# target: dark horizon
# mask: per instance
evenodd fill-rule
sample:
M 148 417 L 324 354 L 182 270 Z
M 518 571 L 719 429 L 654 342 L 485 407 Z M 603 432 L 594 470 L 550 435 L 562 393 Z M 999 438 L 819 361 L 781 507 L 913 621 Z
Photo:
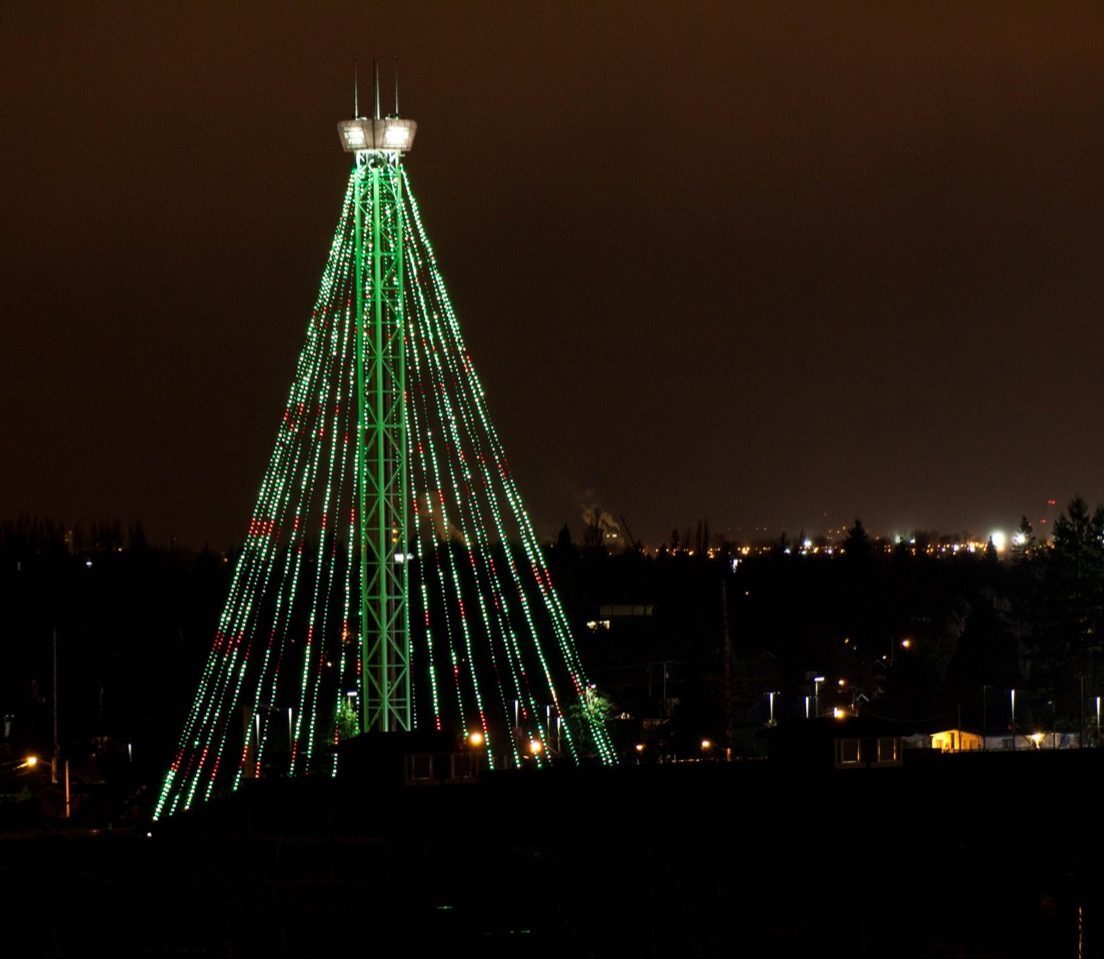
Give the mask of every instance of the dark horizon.
M 243 537 L 306 325 L 348 167 L 333 126 L 351 110 L 351 64 L 379 55 L 388 92 L 394 54 L 401 60 L 403 112 L 420 123 L 408 167 L 501 435 L 542 538 L 594 506 L 627 519 L 635 537 L 656 544 L 701 516 L 718 533 L 820 531 L 862 519 L 870 530 L 1013 531 L 1023 513 L 1037 525 L 1050 499 L 1104 501 L 1104 450 L 1090 440 L 1102 424 L 1094 388 L 1104 332 L 1092 320 L 1103 302 L 1101 189 L 1104 11 L 1094 7 L 689 7 L 440 6 L 385 3 L 273 8 L 260 18 L 248 4 L 180 8 L 19 4 L 6 6 L 0 25 L 3 66 L 0 296 L 7 338 L 0 360 L 1 513 L 144 519 L 151 540 L 227 546 Z

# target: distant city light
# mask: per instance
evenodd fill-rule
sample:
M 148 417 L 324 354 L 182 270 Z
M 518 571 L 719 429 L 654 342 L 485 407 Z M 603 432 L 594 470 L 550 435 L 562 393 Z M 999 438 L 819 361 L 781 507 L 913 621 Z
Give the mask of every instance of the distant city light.
M 833 717 L 838 720 L 844 719 L 847 714 L 843 708 L 839 707 L 834 707 L 832 713 Z
M 536 739 L 531 740 L 529 745 L 531 754 L 535 756 L 540 754 L 543 749 L 542 743 Z
M 904 638 L 906 639 L 902 639 L 901 644 L 902 648 L 907 649 L 911 648 L 912 640 L 908 638 Z
M 712 749 L 713 744 L 711 740 L 707 739 L 703 739 L 700 744 L 702 751 L 708 751 Z
M 995 530 L 990 533 L 989 539 L 998 553 L 1003 552 L 1007 545 L 1007 536 L 1003 531 Z
M 485 740 L 484 734 L 478 730 L 473 730 L 468 737 L 468 741 L 470 745 L 477 748 L 483 745 Z
M 1012 537 L 1012 542 L 1014 546 L 1022 546 L 1026 544 L 1027 538 L 1023 532 L 1016 532 Z

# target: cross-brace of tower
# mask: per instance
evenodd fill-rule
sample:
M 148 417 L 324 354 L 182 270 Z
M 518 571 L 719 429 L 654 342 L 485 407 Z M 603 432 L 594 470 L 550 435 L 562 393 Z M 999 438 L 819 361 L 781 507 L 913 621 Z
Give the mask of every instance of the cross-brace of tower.
M 355 159 L 338 224 L 284 414 L 210 651 L 154 816 L 171 815 L 262 776 L 337 775 L 340 741 L 361 732 L 394 733 L 426 728 L 480 750 L 488 767 L 616 760 L 599 697 L 587 681 L 570 626 L 492 421 L 403 166 L 417 126 L 397 113 L 381 117 L 377 74 L 374 117 L 358 115 L 338 124 L 342 145 Z

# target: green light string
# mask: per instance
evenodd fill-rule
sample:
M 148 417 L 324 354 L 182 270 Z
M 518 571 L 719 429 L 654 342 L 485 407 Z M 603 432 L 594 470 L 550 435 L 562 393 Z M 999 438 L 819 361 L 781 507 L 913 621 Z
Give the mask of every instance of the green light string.
M 212 717 L 220 698 L 220 693 L 236 662 L 245 630 L 243 619 L 252 610 L 249 600 L 256 591 L 251 586 L 260 571 L 269 569 L 271 556 L 275 554 L 277 527 L 274 519 L 265 520 L 254 519 L 243 556 L 247 574 L 244 587 L 237 602 L 232 596 L 223 619 L 230 654 L 218 662 L 213 689 L 202 689 L 199 701 L 201 714 L 193 725 L 194 749 L 203 751 L 193 755 L 191 784 L 183 795 L 186 801 L 193 795 L 209 753 Z M 316 358 L 315 339 L 318 317 L 312 317 L 309 339 L 300 368 L 304 375 L 293 390 L 281 439 L 285 441 L 275 453 L 270 474 L 266 479 L 255 516 L 272 517 L 279 512 L 280 491 L 276 473 L 289 448 L 297 449 L 297 418 L 290 414 L 299 410 L 296 397 L 304 377 L 309 379 L 311 368 L 307 362 Z
M 492 735 L 488 727 L 482 692 L 476 668 L 477 662 L 461 579 L 456 564 L 454 550 L 447 547 L 446 552 L 463 643 L 464 656 L 460 660 L 466 662 L 480 728 L 484 736 L 484 749 L 493 769 Z M 446 447 L 444 461 L 449 474 L 448 481 L 456 503 L 462 503 L 457 477 Z M 437 420 L 443 424 L 447 423 L 448 413 L 441 407 L 442 397 L 438 388 L 430 388 L 437 407 Z M 442 478 L 435 444 L 430 443 L 431 459 L 434 465 L 434 482 L 439 484 Z M 438 485 L 443 522 L 448 530 L 448 516 L 444 485 Z M 462 510 L 459 514 L 461 534 L 465 544 L 470 543 L 471 535 Z M 428 368 L 432 370 L 431 354 L 425 348 L 425 343 L 419 340 L 418 344 L 423 348 L 422 358 Z M 462 692 L 460 698 L 462 717 L 464 713 Z M 412 285 L 417 291 L 418 285 L 416 280 Z M 420 333 L 424 325 L 419 323 L 418 328 Z
M 250 531 L 236 567 L 230 596 L 220 620 L 220 628 L 182 738 L 182 750 L 191 742 L 195 751 L 201 747 L 198 727 L 209 721 L 212 697 L 226 675 L 226 668 L 234 652 L 231 648 L 229 658 L 226 654 L 228 648 L 240 642 L 241 634 L 239 622 L 244 599 L 252 594 L 257 571 L 266 566 L 269 539 L 259 535 L 256 517 L 250 524 Z M 296 407 L 296 396 L 300 394 L 300 385 L 309 372 L 309 363 L 314 355 L 314 339 L 318 313 L 333 271 L 332 253 L 324 276 L 322 292 L 308 332 L 308 341 L 297 366 L 297 375 L 274 453 L 261 488 L 253 517 L 272 516 L 275 479 L 281 464 L 295 440 L 295 426 L 290 414 Z M 171 788 L 171 768 L 162 797 L 167 797 Z M 195 760 L 205 757 L 193 750 L 191 768 L 195 767 Z M 214 679 L 215 690 L 208 688 Z
M 520 532 L 522 544 L 541 591 L 542 600 L 552 616 L 555 634 L 578 696 L 585 697 L 587 685 L 579 656 L 571 635 L 569 623 L 556 595 L 527 513 L 523 507 L 513 479 L 505 465 L 506 461 L 502 445 L 486 411 L 483 388 L 470 362 L 456 318 L 436 264 L 436 259 L 423 226 L 415 196 L 408 186 L 406 193 L 410 210 L 408 221 L 413 223 L 418 239 L 425 250 L 437 299 L 443 308 L 447 319 L 446 329 L 450 334 L 467 372 L 471 398 L 500 465 L 501 480 Z M 583 710 L 583 721 L 590 725 L 593 738 L 603 760 L 608 763 L 616 762 L 616 753 L 604 726 L 590 724 L 589 715 Z M 571 744 L 571 723 L 564 723 Z M 557 703 L 557 713 L 565 719 Z
M 349 518 L 346 530 L 346 569 L 344 579 L 344 593 L 341 622 L 339 663 L 332 740 L 334 749 L 330 772 L 333 778 L 338 775 L 339 759 L 337 749 L 341 734 L 339 719 L 346 701 L 349 686 L 359 689 L 355 663 L 359 661 L 354 659 L 354 671 L 352 677 L 346 676 L 349 666 L 347 653 L 353 633 L 351 619 L 352 602 L 357 579 L 355 561 L 356 535 L 356 524 L 355 501 L 351 501 L 345 511 Z M 356 454 L 352 458 L 352 473 L 354 497 L 358 485 Z M 355 371 L 351 371 L 351 390 L 356 388 Z M 346 437 L 357 426 L 346 425 Z M 349 417 L 353 417 L 354 405 L 350 403 Z M 360 716 L 361 712 L 358 708 L 355 715 Z
M 493 492 L 493 485 L 485 464 L 485 455 L 479 451 L 478 433 L 460 385 L 462 381 L 447 343 L 441 343 L 435 354 L 444 356 L 446 364 L 450 367 L 451 380 L 459 388 L 455 391 L 460 401 L 461 418 L 475 451 L 473 456 L 480 464 L 486 488 L 488 504 L 509 566 L 512 562 L 507 536 Z M 518 699 L 525 708 L 527 720 L 536 725 L 536 738 L 546 747 L 552 742 L 548 731 L 540 720 L 540 709 L 533 696 L 527 695 L 520 674 L 515 669 L 514 678 Z M 522 610 L 529 626 L 531 639 L 542 665 L 551 695 L 559 713 L 558 696 L 540 645 L 538 632 L 529 614 L 528 603 L 520 578 L 515 575 Z M 505 637 L 508 657 L 512 647 L 520 664 L 521 656 L 513 630 L 510 626 Z M 435 311 L 426 307 L 427 324 L 440 339 L 440 329 Z M 491 578 L 497 599 L 505 606 L 504 592 L 495 572 Z M 538 765 L 543 764 L 547 755 L 542 751 L 534 757 Z M 417 260 L 416 245 L 411 242 L 412 256 Z M 457 419 L 450 414 L 445 420 L 455 425 Z M 447 402 L 449 393 L 443 385 L 441 391 Z M 461 446 L 458 436 L 455 445 Z
M 335 470 L 337 456 L 341 411 L 355 401 L 355 377 L 349 375 L 346 379 L 347 391 L 343 394 L 339 391 L 335 404 L 330 429 L 331 442 L 326 483 L 322 501 L 314 593 L 305 641 L 298 713 L 294 737 L 297 743 L 300 739 L 304 723 L 308 726 L 304 749 L 306 767 L 309 772 L 317 726 L 317 696 L 326 662 L 330 660 L 325 644 L 325 611 L 320 619 L 320 604 L 324 611 L 329 609 L 335 573 L 335 565 L 332 554 L 328 573 L 323 587 L 323 571 L 326 567 L 327 534 L 335 525 L 329 518 L 334 502 L 334 480 L 336 476 L 339 498 L 346 472 L 346 460 L 343 454 L 340 470 Z M 335 324 L 334 356 L 336 361 L 335 371 L 339 384 L 342 373 L 353 370 L 347 361 L 351 339 L 355 340 L 352 311 L 347 304 L 344 312 L 345 324 L 342 329 Z M 313 679 L 311 674 L 312 652 L 317 634 L 320 650 L 316 658 Z M 293 753 L 288 775 L 296 775 L 296 752 Z M 348 454 L 348 442 L 343 446 L 343 453 Z M 330 535 L 336 546 L 336 531 Z
M 298 490 L 293 514 L 294 521 L 283 551 L 283 572 L 278 583 L 270 633 L 270 642 L 276 637 L 282 653 L 288 640 L 288 630 L 302 570 L 305 508 L 311 497 L 323 446 L 315 442 L 319 419 L 323 418 L 329 391 L 329 378 L 322 375 L 326 353 L 324 349 L 318 352 L 313 388 L 314 402 L 302 401 L 298 428 L 302 449 L 305 453 L 306 465 L 301 472 L 293 468 L 282 485 L 289 495 L 285 503 L 289 505 L 291 496 Z M 249 642 L 244 656 L 239 660 L 215 707 L 216 715 L 222 719 L 215 737 L 214 758 L 203 798 L 208 800 L 214 791 L 229 737 L 235 733 L 233 721 L 251 663 L 249 655 L 257 630 L 248 627 Z M 272 687 L 272 701 L 277 701 L 280 672 L 277 668 Z M 338 319 L 332 302 L 323 317 L 323 324 L 330 319 Z M 277 520 L 281 529 L 287 520 L 281 515 Z M 297 744 L 293 739 L 291 750 L 294 757 Z M 262 601 L 266 590 L 261 588 Z M 228 694 L 230 704 L 224 705 Z M 258 616 L 262 606 L 258 603 Z
M 351 187 L 346 190 L 341 221 L 335 234 L 325 269 L 318 299 L 308 329 L 307 341 L 297 363 L 295 376 L 273 454 L 263 479 L 247 537 L 236 563 L 228 600 L 220 617 L 219 628 L 183 731 L 177 757 L 167 774 L 155 811 L 155 819 L 165 812 L 167 802 L 171 802 L 170 812 L 177 809 L 182 798 L 193 796 L 209 754 L 212 713 L 222 687 L 232 672 L 257 590 L 257 581 L 268 572 L 276 551 L 277 515 L 284 497 L 280 477 L 288 460 L 297 457 L 302 438 L 296 427 L 301 403 L 306 401 L 318 362 L 318 340 L 328 307 L 341 249 L 346 241 L 344 222 L 348 217 L 352 196 Z
M 470 470 L 463 461 L 463 452 L 438 357 L 424 335 L 429 326 L 421 314 L 425 306 L 418 283 L 412 284 L 416 294 L 414 311 L 418 328 L 423 335 L 419 343 L 423 350 L 424 368 L 418 367 L 417 372 L 429 372 L 428 390 L 433 396 L 437 406 L 437 419 L 451 434 L 451 443 L 446 443 L 444 458 L 449 475 L 449 485 L 456 501 L 463 540 L 468 554 L 477 606 L 487 634 L 488 647 L 493 673 L 499 674 L 493 647 L 494 633 L 494 622 L 488 610 L 480 580 L 477 545 L 487 539 L 485 529 L 481 529 L 477 511 L 471 509 L 474 499 L 474 491 L 470 483 Z M 471 642 L 465 645 L 468 665 L 479 712 L 481 730 L 484 736 L 484 748 L 489 762 L 493 762 L 492 734 L 488 725 L 477 674 L 478 658 Z M 504 716 L 509 716 L 502 682 L 494 683 L 502 703 Z M 462 492 L 458 473 L 464 476 L 468 486 L 468 496 Z M 456 584 L 458 600 L 463 603 L 462 587 Z M 449 454 L 450 446 L 459 461 L 456 465 Z M 413 274 L 418 275 L 418 265 L 415 260 Z M 461 606 L 463 616 L 466 606 Z
M 283 572 L 278 582 L 268 644 L 279 642 L 282 660 L 284 646 L 288 641 L 288 628 L 299 591 L 299 580 L 302 570 L 306 525 L 303 518 L 308 517 L 323 447 L 318 440 L 319 423 L 324 423 L 332 376 L 327 374 L 326 358 L 333 363 L 340 326 L 341 313 L 335 302 L 343 299 L 342 279 L 346 271 L 338 269 L 338 281 L 324 315 L 324 323 L 328 322 L 328 337 L 320 338 L 320 347 L 329 344 L 329 349 L 320 349 L 311 391 L 301 402 L 301 414 L 298 426 L 306 461 L 304 469 L 299 470 L 295 464 L 282 485 L 290 496 L 298 491 L 293 513 L 294 521 L 283 551 Z M 213 793 L 228 738 L 233 732 L 232 718 L 242 697 L 250 662 L 242 660 L 232 688 L 229 706 L 219 708 L 225 718 L 215 751 L 215 761 L 205 794 L 206 799 Z M 278 701 L 279 669 L 276 669 L 271 692 L 272 702 Z M 254 709 L 256 715 L 264 672 L 258 681 Z M 277 518 L 281 527 L 287 522 L 282 516 Z M 267 730 L 267 722 L 261 721 L 262 730 Z M 263 752 L 263 738 L 257 752 Z M 250 630 L 251 642 L 257 631 Z
M 439 592 L 449 658 L 449 672 L 452 677 L 461 728 L 467 731 L 467 720 L 460 680 L 458 645 L 450 615 L 444 565 L 441 558 L 443 537 L 445 553 L 449 553 L 448 542 L 450 527 L 447 504 L 441 484 L 441 473 L 432 429 L 425 425 L 430 419 L 425 397 L 427 387 L 421 382 L 422 364 L 415 333 L 416 318 L 411 324 L 411 349 L 409 355 L 412 361 L 412 394 L 419 402 L 410 403 L 417 463 L 422 479 L 421 485 L 414 479 L 415 489 L 424 493 L 428 511 L 434 502 L 441 518 L 442 528 L 441 538 L 435 535 L 436 531 L 430 528 L 425 535 L 431 540 L 434 558 L 434 576 Z M 423 585 L 429 575 L 429 569 L 423 564 L 420 568 Z M 429 598 L 427 589 L 423 596 L 423 602 L 428 610 Z M 431 662 L 431 683 L 436 672 L 435 662 Z
M 300 596 L 299 579 L 302 573 L 306 528 L 303 518 L 310 515 L 308 504 L 314 501 L 314 493 L 325 442 L 315 442 L 302 473 L 292 475 L 292 486 L 300 489 L 294 515 L 296 519 L 285 553 L 284 571 L 277 594 L 269 647 L 256 684 L 254 701 L 259 703 L 262 692 L 267 687 L 270 704 L 278 703 L 283 673 L 282 667 L 290 639 L 289 632 L 295 602 Z M 341 281 L 335 293 L 338 304 L 331 307 L 333 322 L 329 357 L 331 361 L 328 374 L 317 389 L 319 399 L 315 407 L 319 414 L 307 433 L 313 440 L 319 440 L 319 431 L 324 429 L 331 382 L 338 383 L 335 407 L 340 404 L 341 363 L 338 359 L 344 341 L 341 320 L 348 317 L 348 254 L 345 260 L 346 267 L 340 274 Z M 297 721 L 289 737 L 289 764 L 295 764 L 301 741 L 301 727 Z M 272 712 L 262 721 L 257 758 L 261 761 L 268 739 Z M 267 668 L 274 644 L 277 648 L 277 657 L 271 680 L 267 680 Z M 305 641 L 302 651 L 303 668 L 309 670 L 313 645 L 308 649 Z M 316 583 L 323 576 L 322 565 L 317 568 Z M 297 720 L 303 719 L 301 709 Z M 324 536 L 319 541 L 324 548 Z
M 480 517 L 478 485 L 472 482 L 472 475 L 468 460 L 480 457 L 476 443 L 472 442 L 473 453 L 468 455 L 458 428 L 458 418 L 452 406 L 445 365 L 441 361 L 439 348 L 430 339 L 433 333 L 432 315 L 420 283 L 415 286 L 420 324 L 423 331 L 428 366 L 436 375 L 431 392 L 438 401 L 439 421 L 447 427 L 451 437 L 451 448 L 456 454 L 467 484 L 467 496 L 457 491 L 456 495 L 462 518 L 466 518 L 477 532 L 474 537 L 465 535 L 476 594 L 481 614 L 487 629 L 488 650 L 495 675 L 501 675 L 494 650 L 496 628 L 504 645 L 517 699 L 530 713 L 533 702 L 510 654 L 508 612 L 490 553 L 490 537 Z M 480 573 L 482 568 L 482 578 L 494 597 L 497 615 L 492 618 L 485 603 Z M 509 712 L 502 681 L 496 684 L 508 727 Z M 413 262 L 415 275 L 421 275 L 421 265 L 416 249 L 411 245 L 408 250 Z M 544 761 L 538 753 L 537 762 Z M 516 743 L 512 742 L 516 758 Z
M 585 677 L 561 606 L 553 588 L 527 514 L 521 504 L 519 495 L 505 464 L 505 457 L 492 424 L 483 407 L 483 392 L 462 342 L 454 314 L 450 314 L 450 328 L 456 339 L 456 348 L 463 360 L 470 379 L 469 386 L 473 400 L 487 433 L 495 447 L 495 454 L 504 488 L 520 528 L 522 543 L 528 556 L 533 574 L 541 591 L 547 609 L 553 619 L 553 626 L 568 665 L 573 668 L 573 678 L 577 691 L 584 695 Z M 616 757 L 611 745 L 602 735 L 594 735 L 600 752 L 607 761 L 615 761 Z M 439 288 L 444 299 L 443 283 L 438 276 Z M 452 311 L 445 301 L 446 309 Z M 594 734 L 601 730 L 593 729 Z
M 413 319 L 407 324 L 407 355 L 411 360 L 411 374 L 408 378 L 408 412 L 411 424 L 411 447 L 415 453 L 410 473 L 418 576 L 418 594 L 421 604 L 434 730 L 442 732 L 443 724 L 438 687 L 436 653 L 433 638 L 432 614 L 427 580 L 429 575 L 429 551 L 435 552 L 434 545 L 435 539 L 432 515 L 432 499 L 428 488 L 425 447 L 421 438 L 423 434 L 418 420 L 417 405 L 412 396 L 420 393 L 417 383 L 417 370 L 419 366 L 412 329 Z M 423 519 L 423 502 L 425 511 L 431 515 Z M 439 558 L 437 564 L 438 579 L 440 574 Z
M 334 457 L 331 453 L 329 475 L 332 481 L 327 486 L 323 512 L 327 520 L 327 527 L 333 529 L 332 542 L 325 595 L 322 601 L 323 617 L 320 621 L 312 613 L 312 622 L 318 635 L 323 637 L 323 646 L 320 655 L 309 702 L 305 707 L 311 717 L 311 724 L 307 741 L 308 766 L 312 754 L 318 720 L 318 705 L 324 667 L 328 669 L 327 663 L 332 663 L 333 653 L 325 649 L 325 637 L 329 635 L 326 626 L 333 599 L 338 561 L 338 542 L 337 535 L 339 526 L 335 512 L 342 501 L 345 478 L 350 475 L 349 456 L 348 423 L 342 424 L 340 420 L 341 408 L 345 410 L 346 416 L 355 403 L 355 377 L 348 375 L 345 400 L 335 409 L 334 422 L 332 428 L 335 450 L 340 430 L 344 433 L 340 463 L 335 474 Z M 337 496 L 331 496 L 334 475 L 338 478 Z M 348 346 L 351 338 L 347 333 L 344 343 Z M 319 560 L 320 568 L 324 558 L 320 550 Z M 347 322 L 351 324 L 352 318 L 350 309 Z M 337 676 L 341 676 L 341 668 L 339 664 Z

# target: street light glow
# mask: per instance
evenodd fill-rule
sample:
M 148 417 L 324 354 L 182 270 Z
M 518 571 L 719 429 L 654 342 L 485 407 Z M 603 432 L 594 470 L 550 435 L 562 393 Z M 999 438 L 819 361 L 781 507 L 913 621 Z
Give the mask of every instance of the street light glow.
M 479 730 L 474 730 L 469 734 L 468 739 L 469 744 L 474 747 L 479 747 L 483 745 L 485 740 L 484 734 Z

